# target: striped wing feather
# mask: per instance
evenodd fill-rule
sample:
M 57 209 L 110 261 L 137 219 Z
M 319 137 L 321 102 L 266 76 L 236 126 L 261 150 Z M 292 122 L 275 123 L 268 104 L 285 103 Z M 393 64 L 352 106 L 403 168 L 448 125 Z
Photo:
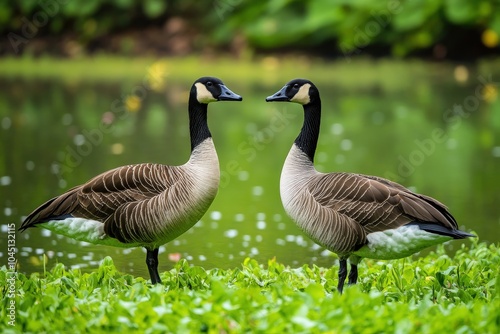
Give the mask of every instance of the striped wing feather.
M 122 242 L 140 242 L 145 243 L 154 241 L 155 223 L 161 216 L 155 214 L 155 210 L 145 210 L 149 205 L 160 209 L 165 201 L 169 189 L 173 187 L 176 182 L 182 182 L 182 175 L 177 167 L 149 163 L 119 167 L 101 174 L 93 178 L 84 184 L 73 188 L 61 195 L 50 200 L 43 204 L 28 216 L 21 226 L 21 231 L 36 224 L 56 219 L 62 219 L 66 216 L 70 216 L 96 220 L 105 224 L 104 228 L 107 235 L 116 238 Z
M 346 218 L 353 220 L 363 227 L 366 233 L 370 233 L 390 229 L 394 229 L 413 221 L 418 221 L 442 225 L 451 229 L 457 229 L 457 223 L 443 204 L 429 197 L 415 193 L 394 182 L 382 178 L 358 174 L 344 173 L 331 173 L 329 174 L 319 174 L 309 187 L 310 192 L 314 199 L 326 210 L 331 210 Z

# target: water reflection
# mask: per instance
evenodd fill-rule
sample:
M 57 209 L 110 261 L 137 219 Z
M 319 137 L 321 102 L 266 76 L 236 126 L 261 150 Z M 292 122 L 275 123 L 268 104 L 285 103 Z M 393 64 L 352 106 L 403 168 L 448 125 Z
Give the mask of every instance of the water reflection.
M 377 87 L 361 91 L 349 90 L 337 85 L 320 85 L 325 109 L 316 159 L 317 169 L 324 171 L 349 171 L 388 177 L 447 203 L 463 229 L 476 231 L 483 240 L 498 242 L 500 222 L 497 205 L 500 200 L 498 189 L 498 171 L 500 167 L 499 117 L 500 103 L 498 99 L 482 104 L 458 125 L 444 122 L 443 113 L 476 89 L 474 83 L 457 86 L 452 79 L 418 78 L 413 92 Z M 168 94 L 152 93 L 138 105 L 130 99 L 127 109 L 112 113 L 113 102 L 130 91 L 130 84 L 102 84 L 96 83 L 64 84 L 55 81 L 27 82 L 0 80 L 1 145 L 3 164 L 0 174 L 2 228 L 1 237 L 5 239 L 8 223 L 20 224 L 23 218 L 38 205 L 71 187 L 82 183 L 101 172 L 121 165 L 145 162 L 156 162 L 174 165 L 184 163 L 189 155 L 189 147 L 186 103 L 187 89 L 183 85 L 169 87 Z M 221 188 L 210 210 L 191 230 L 160 249 L 160 270 L 168 270 L 180 257 L 207 268 L 226 268 L 239 266 L 245 257 L 253 257 L 264 263 L 271 258 L 293 266 L 315 263 L 321 266 L 331 266 L 334 257 L 304 236 L 283 211 L 279 195 L 279 176 L 284 159 L 301 126 L 302 112 L 299 106 L 270 106 L 262 100 L 277 87 L 238 87 L 236 82 L 234 89 L 246 98 L 239 106 L 218 104 L 209 111 L 209 123 L 219 155 L 222 174 Z M 78 242 L 42 229 L 31 229 L 17 236 L 18 260 L 22 272 L 39 272 L 59 262 L 88 271 L 93 270 L 104 256 L 112 256 L 119 270 L 148 278 L 142 249 L 121 249 Z M 417 143 L 423 143 L 435 129 L 442 129 L 448 138 L 441 143 L 434 142 L 432 152 L 426 152 Z M 5 258 L 7 249 L 0 249 L 0 258 Z M 459 241 L 448 245 L 450 249 L 459 247 Z M 413 158 L 417 164 L 403 165 Z

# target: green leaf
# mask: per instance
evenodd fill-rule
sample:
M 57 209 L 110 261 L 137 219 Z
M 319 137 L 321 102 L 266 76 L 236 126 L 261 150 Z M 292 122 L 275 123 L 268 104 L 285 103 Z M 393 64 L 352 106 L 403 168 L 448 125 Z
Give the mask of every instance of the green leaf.
M 167 6 L 167 2 L 163 0 L 145 0 L 147 1 L 143 1 L 143 8 L 144 12 L 148 17 L 153 18 L 157 17 L 165 13 Z
M 469 23 L 473 22 L 476 18 L 478 14 L 478 2 L 465 0 L 445 0 L 445 12 L 446 16 L 450 22 L 457 24 L 462 24 Z

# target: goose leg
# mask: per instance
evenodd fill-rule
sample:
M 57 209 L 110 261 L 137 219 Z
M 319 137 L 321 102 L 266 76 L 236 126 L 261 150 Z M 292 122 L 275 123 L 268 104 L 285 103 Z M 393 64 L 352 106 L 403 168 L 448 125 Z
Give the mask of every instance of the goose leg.
M 147 252 L 146 257 L 146 262 L 149 272 L 151 279 L 151 283 L 154 284 L 161 284 L 161 280 L 158 271 L 158 255 L 159 249 L 157 248 L 152 250 L 146 248 Z
M 342 259 L 339 261 L 338 282 L 338 286 L 337 288 L 340 294 L 342 294 L 343 288 L 347 274 L 347 261 L 346 259 Z
M 353 285 L 357 283 L 358 273 L 358 268 L 356 264 L 351 264 L 351 269 L 348 278 L 348 283 L 349 285 Z

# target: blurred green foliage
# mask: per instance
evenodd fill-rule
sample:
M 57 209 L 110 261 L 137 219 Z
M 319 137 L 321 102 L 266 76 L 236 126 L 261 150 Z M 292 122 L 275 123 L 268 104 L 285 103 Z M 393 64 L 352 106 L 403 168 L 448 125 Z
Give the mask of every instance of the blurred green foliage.
M 356 54 L 369 45 L 390 47 L 393 54 L 401 56 L 415 50 L 427 48 L 447 38 L 455 31 L 461 30 L 461 35 L 466 35 L 467 31 L 475 32 L 489 31 L 491 40 L 489 46 L 497 46 L 500 32 L 500 14 L 498 1 L 452 0 L 424 0 L 404 1 L 390 0 L 386 1 L 368 0 L 345 1 L 337 0 L 304 1 L 294 0 L 270 1 L 259 0 L 255 1 L 243 1 L 234 8 L 232 15 L 227 15 L 227 24 L 217 26 L 218 37 L 224 40 L 236 29 L 242 31 L 252 45 L 264 48 L 285 47 L 295 45 L 310 46 L 327 45 L 334 42 L 344 55 Z
M 145 18 L 153 20 L 166 13 L 168 8 L 168 2 L 160 0 L 109 0 L 105 1 L 95 0 L 82 1 L 76 0 L 22 0 L 17 2 L 17 6 L 11 6 L 9 0 L 0 0 L 0 30 L 4 33 L 15 31 L 24 33 L 23 27 L 29 31 L 35 29 L 30 29 L 29 24 L 37 30 L 45 27 L 43 34 L 52 34 L 57 35 L 69 31 L 77 33 L 80 37 L 92 39 L 103 34 L 109 33 L 121 28 L 132 26 L 137 19 Z
M 238 36 L 243 37 L 249 47 L 253 49 L 266 50 L 281 48 L 295 50 L 299 48 L 319 48 L 324 52 L 349 56 L 358 54 L 366 48 L 371 51 L 388 52 L 398 56 L 404 56 L 419 50 L 428 50 L 443 43 L 445 49 L 452 49 L 466 52 L 479 47 L 479 53 L 498 49 L 500 30 L 500 3 L 496 0 L 428 0 L 396 1 L 358 0 L 354 1 L 332 0 L 301 1 L 297 0 L 252 1 L 236 0 L 188 1 L 172 0 L 168 1 L 156 0 L 90 0 L 86 1 L 70 0 L 22 0 L 12 7 L 7 0 L 0 0 L 0 33 L 7 35 L 12 44 L 12 38 L 31 38 L 35 35 L 49 35 L 58 36 L 71 32 L 79 42 L 86 44 L 98 38 L 126 29 L 140 29 L 146 26 L 160 27 L 172 17 L 181 17 L 203 37 L 203 41 L 194 43 L 200 48 L 208 45 L 226 47 L 238 40 Z

